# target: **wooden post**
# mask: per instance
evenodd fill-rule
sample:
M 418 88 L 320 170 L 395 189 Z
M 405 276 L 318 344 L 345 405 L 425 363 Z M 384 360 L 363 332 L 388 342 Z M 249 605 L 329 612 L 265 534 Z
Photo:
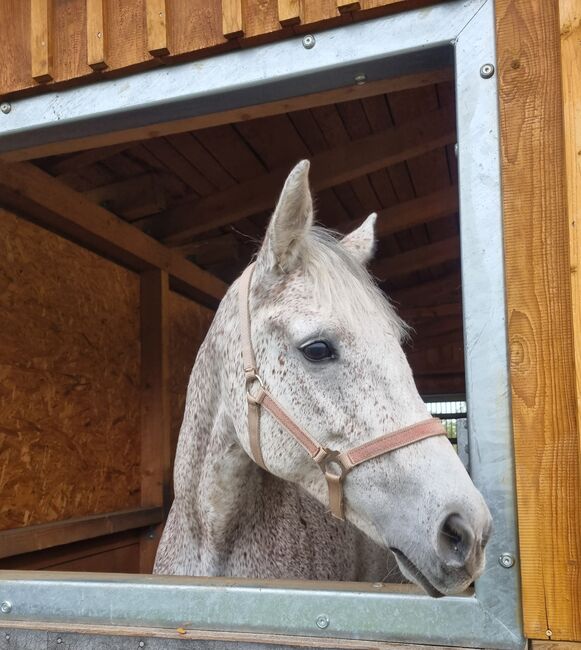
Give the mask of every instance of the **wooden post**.
M 525 636 L 533 639 L 581 640 L 581 492 L 577 400 L 575 374 L 576 331 L 573 326 L 573 307 L 579 296 L 572 300 L 564 145 L 558 0 L 496 0 L 501 128 L 501 152 L 508 325 L 520 548 L 519 561 L 522 579 Z
M 33 79 L 37 82 L 42 83 L 53 80 L 52 65 L 52 0 L 31 0 L 30 8 L 31 14 L 31 21 L 30 25 L 31 33 L 31 74 Z
M 168 320 L 169 284 L 167 271 L 155 269 L 141 273 L 141 400 L 141 505 L 145 507 L 161 506 L 166 516 L 170 503 L 170 469 L 171 457 L 169 397 L 169 339 Z M 158 526 L 144 533 L 141 543 L 140 556 L 140 572 L 151 573 L 162 526 Z
M 107 52 L 106 9 L 106 0 L 87 0 L 86 4 L 87 42 L 87 63 L 95 71 L 104 69 L 108 67 L 106 60 Z
M 170 53 L 167 30 L 168 20 L 168 3 L 164 0 L 146 0 L 147 45 L 147 49 L 152 56 L 165 56 Z

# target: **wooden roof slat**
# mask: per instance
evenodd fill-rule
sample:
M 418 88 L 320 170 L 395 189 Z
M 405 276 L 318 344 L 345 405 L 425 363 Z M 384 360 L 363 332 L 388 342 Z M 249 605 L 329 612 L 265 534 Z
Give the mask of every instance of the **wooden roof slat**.
M 461 280 L 460 272 L 455 271 L 430 281 L 404 288 L 392 291 L 386 289 L 386 292 L 394 302 L 402 305 L 415 305 L 419 306 L 441 301 L 443 295 L 460 292 Z
M 214 306 L 223 296 L 227 287 L 222 281 L 194 265 L 178 254 L 70 188 L 30 163 L 0 163 L 0 200 L 9 208 L 105 256 L 138 271 L 157 268 L 166 270 L 178 290 L 207 305 Z
M 322 153 L 312 158 L 311 184 L 316 191 L 328 188 L 437 147 L 441 147 L 455 139 L 454 119 L 446 112 L 436 111 L 407 125 L 361 139 Z M 272 208 L 288 173 L 288 168 L 281 168 L 215 195 L 210 196 L 195 203 L 187 203 L 161 214 L 157 222 L 157 234 L 171 244 L 182 243 L 193 235 L 234 222 L 244 217 Z
M 384 259 L 374 264 L 373 269 L 374 274 L 382 280 L 393 276 L 404 275 L 429 268 L 445 262 L 458 259 L 460 255 L 460 242 L 459 237 L 453 237 L 444 240 L 424 245 L 393 257 Z
M 144 143 L 145 148 L 149 151 L 166 167 L 175 174 L 199 196 L 206 196 L 213 193 L 214 189 L 212 185 L 182 154 L 175 150 L 167 140 L 163 138 L 159 138 Z

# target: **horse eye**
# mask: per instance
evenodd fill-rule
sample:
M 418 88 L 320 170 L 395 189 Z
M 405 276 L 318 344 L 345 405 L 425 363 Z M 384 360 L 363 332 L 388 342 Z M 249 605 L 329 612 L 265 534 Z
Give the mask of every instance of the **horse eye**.
M 307 360 L 317 362 L 335 358 L 334 351 L 330 344 L 322 340 L 316 340 L 301 347 L 301 351 Z

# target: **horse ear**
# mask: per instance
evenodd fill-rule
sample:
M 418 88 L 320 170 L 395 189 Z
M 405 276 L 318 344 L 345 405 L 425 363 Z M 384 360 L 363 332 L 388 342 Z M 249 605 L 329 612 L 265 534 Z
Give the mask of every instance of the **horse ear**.
M 371 213 L 361 225 L 342 239 L 341 243 L 348 251 L 352 255 L 362 264 L 367 264 L 374 255 L 376 242 L 375 237 L 375 225 L 377 217 L 377 213 Z
M 303 160 L 294 167 L 287 178 L 270 222 L 264 242 L 257 261 L 259 265 L 269 270 L 277 268 L 285 272 L 291 271 L 300 259 L 306 238 L 313 222 L 313 203 L 308 181 L 308 175 L 310 164 L 308 160 Z

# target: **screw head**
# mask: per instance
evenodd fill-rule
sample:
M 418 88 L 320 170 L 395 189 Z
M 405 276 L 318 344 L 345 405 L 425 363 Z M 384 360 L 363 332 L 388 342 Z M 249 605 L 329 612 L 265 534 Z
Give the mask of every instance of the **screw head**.
M 494 65 L 490 63 L 489 63 L 482 65 L 480 69 L 480 74 L 483 79 L 487 79 L 491 78 L 494 74 L 495 70 Z
M 367 75 L 364 73 L 358 73 L 354 78 L 355 84 L 358 85 L 364 85 L 367 81 Z
M 0 605 L 0 610 L 3 614 L 7 614 L 11 612 L 12 610 L 12 603 L 9 601 L 3 601 Z
M 62 644 L 63 642 L 62 638 L 60 637 L 59 636 L 56 640 L 57 645 L 58 644 Z
M 145 645 L 144 641 L 139 641 L 139 644 L 138 644 L 140 648 L 143 648 Z
M 0 105 L 0 109 L 2 113 L 7 114 L 11 112 L 11 104 L 8 102 L 2 102 Z
M 5 634 L 5 638 L 6 640 L 10 640 L 10 634 Z
M 313 35 L 309 34 L 310 35 L 305 35 L 302 40 L 303 47 L 306 49 L 311 49 L 315 46 L 316 42 L 315 38 Z
M 508 553 L 502 553 L 499 557 L 499 564 L 504 568 L 510 568 L 514 566 L 515 562 L 515 558 L 512 554 Z
M 323 614 L 324 615 L 319 615 L 316 619 L 316 625 L 321 629 L 326 629 L 329 625 L 329 618 L 328 616 Z

